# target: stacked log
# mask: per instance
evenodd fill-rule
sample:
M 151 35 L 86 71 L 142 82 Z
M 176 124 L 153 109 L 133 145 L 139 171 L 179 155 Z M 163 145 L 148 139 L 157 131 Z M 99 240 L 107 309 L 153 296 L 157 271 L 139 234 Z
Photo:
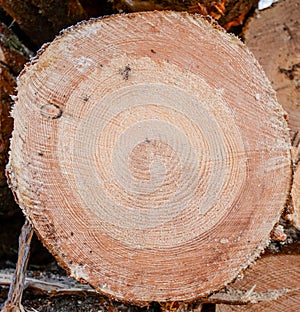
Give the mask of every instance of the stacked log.
M 230 285 L 231 291 L 242 292 L 241 301 L 245 300 L 248 304 L 238 305 L 239 304 L 232 305 L 218 304 L 216 308 L 217 312 L 250 311 L 298 311 L 300 304 L 300 289 L 299 285 L 300 275 L 300 268 L 299 254 L 291 254 L 269 255 L 265 256 L 259 260 L 245 272 L 243 278 L 237 279 L 234 283 Z
M 72 277 L 93 287 L 99 292 L 119 300 L 142 305 L 157 300 L 165 310 L 185 309 L 193 301 L 200 310 L 202 304 L 216 304 L 216 311 L 297 311 L 299 304 L 299 268 L 300 192 L 299 35 L 299 1 L 285 0 L 268 9 L 258 13 L 248 23 L 244 34 L 245 42 L 258 60 L 260 65 L 241 42 L 198 16 L 172 12 L 153 12 L 114 16 L 82 23 L 65 31 L 49 45 L 43 47 L 33 61 L 27 65 L 18 80 L 18 96 L 13 113 L 16 122 L 8 174 L 9 182 L 18 203 L 43 243 Z M 59 29 L 99 13 L 101 8 L 92 1 L 59 1 L 52 6 L 41 1 L 14 2 L 2 0 L 1 5 L 14 19 L 35 47 L 53 38 Z M 9 113 L 12 103 L 10 95 L 15 94 L 15 78 L 29 56 L 28 52 L 2 25 L 0 45 L 1 96 L 0 117 L 0 213 L 7 217 L 6 207 L 12 203 L 3 169 L 8 161 L 8 146 L 13 124 Z M 116 11 L 130 11 L 176 9 L 213 16 L 226 30 L 241 24 L 258 1 L 200 1 L 112 1 Z M 288 252 L 266 254 L 255 262 L 271 241 L 279 248 L 294 241 Z M 59 8 L 61 15 L 51 14 Z M 265 76 L 260 64 L 271 82 Z
M 300 39 L 300 30 L 299 26 L 300 12 L 300 1 L 285 0 L 280 2 L 270 9 L 257 13 L 247 24 L 244 35 L 245 42 L 262 66 L 272 85 L 276 93 L 279 102 L 287 112 L 287 116 L 293 148 L 292 152 L 293 160 L 295 182 L 293 187 L 292 196 L 292 204 L 288 211 L 286 218 L 290 220 L 298 229 L 300 229 L 299 178 L 299 168 L 298 163 L 300 159 L 299 155 L 300 131 Z
M 23 212 L 32 223 L 39 237 L 65 269 L 75 278 L 89 283 L 99 291 L 118 299 L 143 304 L 153 301 L 186 301 L 205 296 L 221 288 L 258 257 L 269 241 L 271 232 L 285 206 L 290 190 L 291 177 L 289 133 L 282 108 L 276 101 L 275 94 L 260 67 L 246 47 L 237 39 L 216 28 L 198 16 L 172 12 L 147 12 L 128 15 L 119 15 L 84 23 L 66 31 L 41 51 L 33 62 L 25 68 L 18 80 L 18 96 L 13 113 L 15 124 L 10 163 L 8 169 L 10 185 Z

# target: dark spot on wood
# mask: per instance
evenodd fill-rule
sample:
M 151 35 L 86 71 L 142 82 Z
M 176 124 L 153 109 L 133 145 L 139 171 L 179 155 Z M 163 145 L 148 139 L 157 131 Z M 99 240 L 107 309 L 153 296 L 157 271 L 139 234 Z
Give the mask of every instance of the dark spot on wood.
M 70 235 L 73 236 L 75 234 L 72 232 L 70 232 Z
M 299 68 L 300 70 L 300 63 L 299 63 L 292 65 L 291 68 L 287 69 L 283 68 L 279 68 L 279 72 L 285 74 L 288 79 L 293 80 L 294 80 L 294 79 L 297 74 L 298 73 L 296 73 Z
M 40 151 L 41 152 L 38 152 L 39 157 L 40 156 L 43 156 L 44 154 L 44 153 Z
M 282 25 L 284 25 L 283 30 L 287 32 L 289 37 L 289 40 L 293 39 L 294 37 L 292 32 L 290 28 L 285 24 Z
M 122 76 L 124 80 L 128 80 L 129 78 L 129 74 L 130 76 L 131 69 L 129 65 L 126 65 L 124 69 L 120 69 L 120 73 Z
M 291 139 L 292 146 L 298 147 L 297 146 L 298 144 L 297 143 L 295 144 L 297 138 L 299 133 L 299 131 L 296 131 Z M 298 139 L 299 142 L 300 138 L 300 136 Z
M 156 51 L 152 49 L 151 48 L 151 52 L 155 54 L 156 54 Z
M 62 108 L 59 105 L 51 103 L 48 103 L 41 106 L 40 110 L 41 114 L 44 118 L 51 119 L 53 120 L 58 119 L 62 116 L 63 112 Z
M 47 239 L 54 240 L 52 241 L 57 241 L 56 232 L 56 230 L 54 224 L 49 220 L 45 218 L 47 217 L 43 217 L 43 222 L 46 234 Z

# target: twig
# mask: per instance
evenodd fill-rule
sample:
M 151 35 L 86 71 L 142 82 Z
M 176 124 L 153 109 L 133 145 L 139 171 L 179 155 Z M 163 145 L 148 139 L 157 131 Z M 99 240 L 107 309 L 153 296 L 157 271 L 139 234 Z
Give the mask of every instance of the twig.
M 66 277 L 60 276 L 59 280 L 49 279 L 47 281 L 41 280 L 37 278 L 26 277 L 24 289 L 31 289 L 47 295 L 53 296 L 70 295 L 92 295 L 99 296 L 101 295 L 89 286 L 80 284 Z M 0 286 L 10 286 L 12 278 L 10 273 L 4 273 L 0 272 Z
M 1 312 L 23 312 L 24 310 L 21 304 L 22 294 L 23 294 L 26 270 L 29 258 L 30 249 L 30 245 L 33 233 L 33 229 L 32 226 L 27 219 L 26 219 L 21 231 L 19 238 L 19 245 L 18 258 L 15 271 L 13 277 L 10 287 L 7 299 Z
M 234 305 L 243 305 L 260 302 L 277 300 L 281 297 L 293 291 L 299 291 L 299 288 L 293 289 L 280 289 L 261 292 L 256 292 L 254 291 L 256 284 L 248 290 L 244 290 L 234 289 L 229 287 L 205 298 L 200 298 L 198 303 L 202 303 L 221 304 L 219 303 Z M 67 277 L 60 276 L 58 280 L 55 278 L 47 278 L 47 282 L 38 278 L 34 278 L 26 277 L 25 288 L 34 290 L 49 296 L 52 297 L 66 295 L 91 296 L 96 296 L 103 297 L 103 296 L 87 285 L 78 284 L 77 282 Z M 7 273 L 0 273 L 0 286 L 5 285 L 9 285 L 11 282 L 11 274 Z

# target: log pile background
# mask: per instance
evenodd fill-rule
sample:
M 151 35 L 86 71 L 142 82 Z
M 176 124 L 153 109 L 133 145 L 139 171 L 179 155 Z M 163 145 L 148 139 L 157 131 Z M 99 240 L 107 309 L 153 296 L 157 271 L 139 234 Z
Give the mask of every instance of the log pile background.
M 106 311 L 142 311 L 147 309 L 153 311 L 255 311 L 259 310 L 270 311 L 296 311 L 300 303 L 300 270 L 299 266 L 300 250 L 299 238 L 300 220 L 300 203 L 299 199 L 300 171 L 299 162 L 300 98 L 299 94 L 300 50 L 299 33 L 300 5 L 299 1 L 281 1 L 273 7 L 260 12 L 254 12 L 258 1 L 119 1 L 107 2 L 68 0 L 70 1 L 12 1 L 0 0 L 0 20 L 6 23 L 0 25 L 0 205 L 0 265 L 3 272 L 0 276 L 0 308 L 6 297 L 12 274 L 7 268 L 13 268 L 16 262 L 17 247 L 17 239 L 23 222 L 23 218 L 6 183 L 4 169 L 8 159 L 9 140 L 13 126 L 13 121 L 9 114 L 13 102 L 9 95 L 15 95 L 16 78 L 26 61 L 45 43 L 52 40 L 62 29 L 84 19 L 123 11 L 127 12 L 158 9 L 186 10 L 193 13 L 208 14 L 217 20 L 227 30 L 239 33 L 262 65 L 277 94 L 279 101 L 287 111 L 293 146 L 293 165 L 296 183 L 292 190 L 291 197 L 279 225 L 274 230 L 271 242 L 265 254 L 241 276 L 224 290 L 209 297 L 204 300 L 188 304 L 174 302 L 169 304 L 152 303 L 148 309 L 118 303 L 95 293 L 90 289 L 66 279 L 62 284 L 60 280 L 63 273 L 56 265 L 54 260 L 38 242 L 33 242 L 28 284 L 23 301 L 23 305 L 42 311 L 98 311 L 102 308 Z M 47 297 L 40 304 L 37 299 L 42 294 Z

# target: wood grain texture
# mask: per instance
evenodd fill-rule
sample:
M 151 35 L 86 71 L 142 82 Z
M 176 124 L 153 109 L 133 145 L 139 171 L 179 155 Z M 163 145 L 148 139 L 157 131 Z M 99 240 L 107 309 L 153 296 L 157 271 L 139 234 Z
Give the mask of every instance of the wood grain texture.
M 61 264 L 75 278 L 89 283 L 98 290 L 121 300 L 137 302 L 187 300 L 206 295 L 226 284 L 255 259 L 268 242 L 270 232 L 279 218 L 289 193 L 291 176 L 289 135 L 282 108 L 276 101 L 274 93 L 261 68 L 243 44 L 236 38 L 214 28 L 201 18 L 183 13 L 167 12 L 150 12 L 116 16 L 89 21 L 68 30 L 40 52 L 35 60 L 25 68 L 18 80 L 18 99 L 13 112 L 15 123 L 9 171 L 10 184 L 23 211 L 32 222 L 40 238 Z
M 299 166 L 297 167 L 299 161 L 300 123 L 300 41 L 300 30 L 299 26 L 300 14 L 300 1 L 285 0 L 278 3 L 272 7 L 259 13 L 248 23 L 245 33 L 245 41 L 247 45 L 261 64 L 277 93 L 278 101 L 288 113 L 288 124 L 291 130 L 291 135 L 293 147 L 294 177 L 295 181 L 292 190 L 292 205 L 290 213 L 286 216 L 296 228 L 300 229 L 300 208 L 299 199 L 300 195 L 299 186 Z
M 300 29 L 299 25 L 300 15 L 300 0 L 286 0 L 278 2 L 272 7 L 259 13 L 249 21 L 245 33 L 245 42 L 262 66 L 271 82 L 273 87 L 277 93 L 278 101 L 288 113 L 288 123 L 291 130 L 291 136 L 294 137 L 300 130 L 300 35 Z
M 264 297 L 260 297 L 260 302 L 254 304 L 238 305 L 227 305 L 221 304 L 216 307 L 216 312 L 247 311 L 253 312 L 256 311 L 276 312 L 287 311 L 295 312 L 299 311 L 300 301 L 300 254 L 288 255 L 280 255 L 270 255 L 258 260 L 256 264 L 252 266 L 244 273 L 244 277 L 236 281 L 229 286 L 236 290 L 248 291 L 249 298 L 252 296 L 253 301 L 256 301 L 253 294 L 258 293 L 264 294 Z

